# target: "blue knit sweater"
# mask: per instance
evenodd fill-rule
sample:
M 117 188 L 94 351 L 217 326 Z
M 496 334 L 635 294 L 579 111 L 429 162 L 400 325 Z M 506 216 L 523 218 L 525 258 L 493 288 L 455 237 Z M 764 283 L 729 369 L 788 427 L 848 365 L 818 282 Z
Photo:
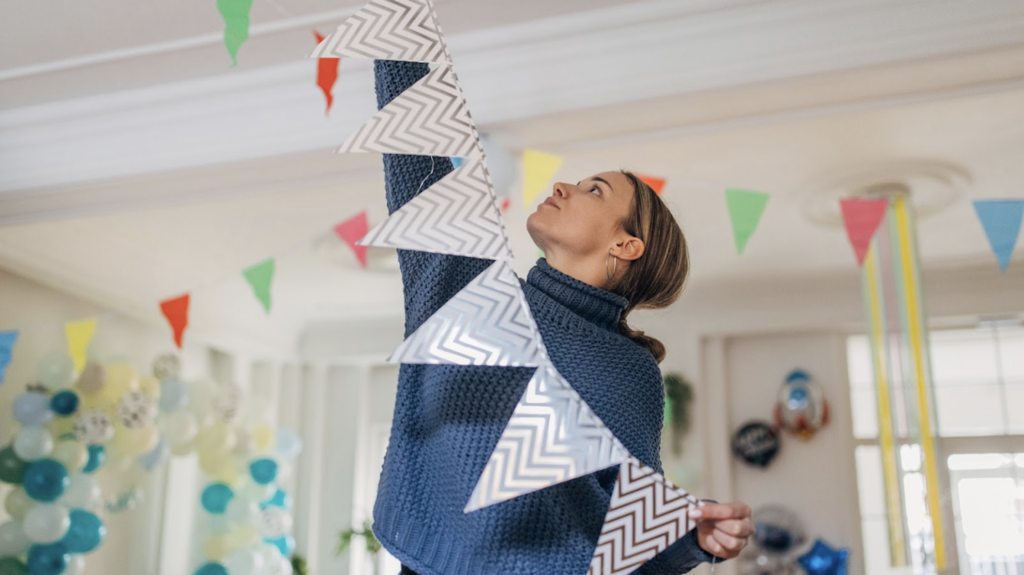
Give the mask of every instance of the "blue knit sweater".
M 390 553 L 421 575 L 585 575 L 598 538 L 617 475 L 617 466 L 466 514 L 462 511 L 534 369 L 443 365 L 402 365 L 390 438 L 374 510 L 374 533 Z M 618 321 L 628 302 L 620 296 L 593 287 L 559 272 L 540 259 L 523 284 L 526 297 L 554 365 L 633 455 L 660 473 L 660 443 L 664 395 L 659 366 L 650 353 L 618 333 Z M 405 298 L 406 337 L 492 262 L 473 258 L 399 250 Z M 391 213 L 452 170 L 450 159 L 400 155 L 384 155 L 388 209 Z M 712 557 L 698 547 L 693 531 L 637 571 L 645 575 L 672 575 L 685 572 Z M 425 64 L 376 61 L 377 103 L 382 107 L 429 71 Z

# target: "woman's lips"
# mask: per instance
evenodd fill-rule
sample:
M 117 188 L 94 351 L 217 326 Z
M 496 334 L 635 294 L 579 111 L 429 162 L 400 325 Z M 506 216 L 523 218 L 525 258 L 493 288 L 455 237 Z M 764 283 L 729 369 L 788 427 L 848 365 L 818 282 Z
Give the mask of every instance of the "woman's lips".
M 554 202 L 552 198 L 551 199 L 550 197 L 545 199 L 542 203 L 542 205 L 548 205 L 553 207 L 557 209 L 560 209 L 558 205 Z

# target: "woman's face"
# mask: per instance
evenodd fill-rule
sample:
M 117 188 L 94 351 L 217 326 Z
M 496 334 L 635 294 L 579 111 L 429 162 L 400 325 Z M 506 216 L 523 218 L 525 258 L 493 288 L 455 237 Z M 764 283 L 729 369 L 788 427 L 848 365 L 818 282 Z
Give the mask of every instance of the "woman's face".
M 624 238 L 632 237 L 621 227 L 630 212 L 635 191 L 629 179 L 621 172 L 603 172 L 587 178 L 575 184 L 558 182 L 554 184 L 552 195 L 544 200 L 527 219 L 527 229 L 537 246 L 547 254 L 556 252 L 563 256 L 586 259 L 603 257 Z

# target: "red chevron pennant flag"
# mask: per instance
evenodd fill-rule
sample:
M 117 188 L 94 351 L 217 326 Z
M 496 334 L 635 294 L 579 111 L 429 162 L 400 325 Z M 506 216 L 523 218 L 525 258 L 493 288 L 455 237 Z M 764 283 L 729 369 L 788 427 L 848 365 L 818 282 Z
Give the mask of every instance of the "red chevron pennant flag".
M 630 455 L 626 462 L 621 464 L 615 488 L 600 536 L 587 575 L 625 575 L 634 571 L 695 527 L 696 523 L 689 515 L 690 511 L 702 503 L 685 491 L 674 486 L 664 477 Z
M 172 329 L 175 343 L 178 348 L 182 349 L 183 334 L 188 324 L 189 293 L 178 297 L 166 300 L 160 303 L 160 308 L 163 314 L 166 318 Z
M 334 230 L 337 236 L 344 242 L 351 247 L 357 259 L 362 267 L 366 268 L 368 264 L 367 257 L 367 247 L 356 243 L 365 236 L 369 229 L 368 220 L 366 211 L 364 211 L 335 226 Z
M 638 178 L 652 188 L 656 194 L 661 195 L 663 189 L 667 179 L 639 174 L 636 174 Z
M 849 240 L 854 250 L 858 264 L 862 266 L 872 238 L 883 220 L 888 207 L 888 199 L 883 198 L 879 199 L 844 199 L 840 200 L 842 215 Z
M 328 114 L 333 102 L 332 90 L 338 76 L 340 58 L 323 57 L 318 59 L 317 84 L 324 94 L 326 99 L 326 107 L 325 114 Z M 324 37 L 314 30 L 314 34 L 318 43 L 323 41 Z
M 343 22 L 338 29 L 318 45 L 311 57 L 346 57 L 438 63 L 448 62 L 440 32 L 430 0 L 373 0 Z

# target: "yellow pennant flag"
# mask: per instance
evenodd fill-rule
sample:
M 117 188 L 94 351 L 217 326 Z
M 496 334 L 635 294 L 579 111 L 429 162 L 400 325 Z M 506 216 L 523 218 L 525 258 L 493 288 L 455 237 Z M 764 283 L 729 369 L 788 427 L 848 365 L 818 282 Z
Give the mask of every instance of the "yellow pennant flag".
M 66 323 L 65 330 L 68 343 L 68 351 L 74 362 L 76 371 L 81 372 L 86 364 L 86 354 L 88 346 L 94 334 L 96 326 L 96 318 L 89 319 Z
M 524 189 L 523 202 L 524 208 L 529 208 L 535 198 L 546 189 L 549 183 L 562 164 L 563 158 L 534 150 L 525 150 L 523 155 Z

